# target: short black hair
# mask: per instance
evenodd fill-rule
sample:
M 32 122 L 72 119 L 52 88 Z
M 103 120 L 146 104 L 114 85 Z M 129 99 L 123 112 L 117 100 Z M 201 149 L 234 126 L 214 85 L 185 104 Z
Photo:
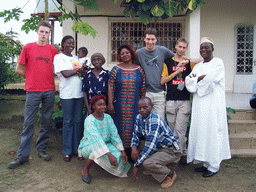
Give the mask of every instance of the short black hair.
M 79 53 L 80 49 L 84 54 L 86 57 L 88 53 L 88 49 L 85 47 L 80 47 L 78 50 Z
M 158 37 L 158 33 L 156 29 L 154 28 L 147 28 L 144 33 L 144 36 L 145 38 L 148 33 L 150 35 L 151 34 L 155 35 L 156 39 Z
M 148 97 L 141 97 L 143 98 L 139 99 L 139 103 L 141 101 L 147 101 L 152 107 L 153 105 L 152 100 Z
M 70 39 L 74 39 L 72 36 L 68 35 L 67 35 L 63 37 L 61 42 L 61 46 L 63 49 L 63 45 L 66 40 Z

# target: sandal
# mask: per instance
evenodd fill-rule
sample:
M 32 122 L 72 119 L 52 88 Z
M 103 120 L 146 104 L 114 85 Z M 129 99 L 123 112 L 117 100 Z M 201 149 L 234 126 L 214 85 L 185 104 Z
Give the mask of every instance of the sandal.
M 83 157 L 77 157 L 79 161 L 85 160 L 85 158 Z
M 77 153 L 74 153 L 74 156 L 77 157 L 78 160 L 81 161 L 86 159 L 84 157 L 80 157 Z
M 83 174 L 82 177 L 82 181 L 88 184 L 92 183 L 91 182 L 91 177 L 88 175 L 84 176 Z
M 71 158 L 71 156 L 69 155 L 64 155 L 63 160 L 66 162 L 70 162 Z

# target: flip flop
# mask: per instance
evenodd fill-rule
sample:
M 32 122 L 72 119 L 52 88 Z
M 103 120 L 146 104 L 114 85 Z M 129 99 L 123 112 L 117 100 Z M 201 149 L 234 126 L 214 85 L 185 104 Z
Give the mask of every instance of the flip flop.
M 79 161 L 85 160 L 85 158 L 83 157 L 77 157 Z
M 88 184 L 92 183 L 91 182 L 91 177 L 88 175 L 84 176 L 83 174 L 82 176 L 82 181 L 83 181 Z

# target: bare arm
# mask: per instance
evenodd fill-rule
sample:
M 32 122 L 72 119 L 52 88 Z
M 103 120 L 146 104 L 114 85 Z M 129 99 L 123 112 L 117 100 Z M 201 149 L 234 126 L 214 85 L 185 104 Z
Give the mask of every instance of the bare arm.
M 84 98 L 84 99 L 86 106 L 88 114 L 89 116 L 92 112 L 88 101 L 88 97 L 86 92 L 83 92 Z
M 189 60 L 191 61 L 189 62 L 196 64 L 204 60 L 201 58 L 189 58 L 184 56 L 184 59 Z
M 108 157 L 111 165 L 116 166 L 118 166 L 118 163 L 116 158 L 112 153 L 108 152 L 106 154 Z
M 77 70 L 67 70 L 61 71 L 61 74 L 66 78 L 73 76 L 77 74 L 78 74 L 79 70 L 80 69 L 75 69 Z
M 139 152 L 137 146 L 133 146 L 132 145 L 131 150 L 132 148 L 131 157 L 135 163 L 138 159 L 139 157 Z
M 24 65 L 22 65 L 18 63 L 17 63 L 16 67 L 15 72 L 16 73 L 24 77 L 25 77 L 25 72 Z
M 112 116 L 114 114 L 115 110 L 114 111 L 113 99 L 113 95 L 110 83 L 108 85 L 108 111 Z
M 199 82 L 204 79 L 204 77 L 207 75 L 201 75 L 200 77 L 199 75 L 197 82 Z
M 164 77 L 162 75 L 160 83 L 162 84 L 160 85 L 162 85 L 170 81 L 177 75 L 183 71 L 184 67 L 178 67 L 178 69 L 174 72 L 169 75 L 170 76 Z

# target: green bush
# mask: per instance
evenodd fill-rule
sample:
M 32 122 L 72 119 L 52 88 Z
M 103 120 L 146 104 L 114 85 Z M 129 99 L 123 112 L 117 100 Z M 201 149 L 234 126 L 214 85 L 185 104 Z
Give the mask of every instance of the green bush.
M 55 97 L 54 105 L 53 110 L 53 112 L 51 117 L 52 121 L 51 122 L 51 126 L 57 130 L 60 131 L 62 130 L 63 116 L 63 111 L 60 100 L 60 97 L 56 96 Z M 38 114 L 39 120 L 41 120 L 42 114 L 41 115 L 42 104 L 40 104 Z
M 4 34 L 0 33 L 0 89 L 3 89 L 6 84 L 11 82 L 16 78 L 21 78 L 14 74 L 16 73 L 15 72 L 14 69 L 9 66 L 14 62 L 12 62 L 17 55 L 19 55 L 22 49 L 22 45 L 20 41 L 16 40 L 14 40 L 16 33 L 11 31 Z

